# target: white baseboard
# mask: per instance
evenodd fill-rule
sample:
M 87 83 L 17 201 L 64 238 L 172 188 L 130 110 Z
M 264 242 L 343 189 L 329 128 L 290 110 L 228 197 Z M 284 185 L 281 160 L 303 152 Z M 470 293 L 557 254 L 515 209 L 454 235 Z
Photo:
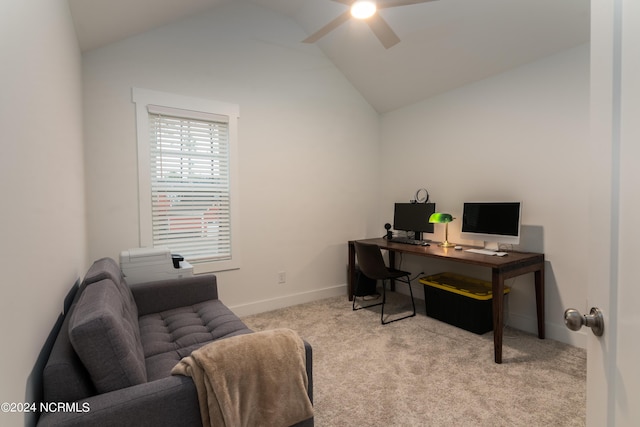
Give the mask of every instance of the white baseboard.
M 565 325 L 551 324 L 547 322 L 545 325 L 545 338 L 550 339 L 581 348 L 586 349 L 587 337 L 585 330 L 575 331 L 569 330 Z M 507 325 L 516 329 L 532 333 L 537 335 L 537 319 L 512 313 L 507 314 Z
M 274 298 L 252 302 L 229 307 L 237 316 L 241 317 L 261 313 L 295 305 L 332 297 L 342 295 L 347 296 L 347 286 L 344 284 L 326 288 L 282 296 Z

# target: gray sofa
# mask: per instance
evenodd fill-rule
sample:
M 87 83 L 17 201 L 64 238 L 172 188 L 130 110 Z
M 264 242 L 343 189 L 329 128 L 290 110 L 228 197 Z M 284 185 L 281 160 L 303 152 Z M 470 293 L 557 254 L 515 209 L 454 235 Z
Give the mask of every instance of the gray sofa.
M 40 415 L 36 426 L 202 426 L 196 389 L 191 378 L 170 375 L 170 371 L 180 359 L 200 347 L 212 341 L 251 332 L 218 298 L 216 276 L 208 275 L 139 284 L 130 287 L 124 279 L 116 262 L 108 257 L 95 262 L 88 271 L 66 314 L 42 372 L 42 398 L 44 402 L 69 403 L 65 410 L 46 412 Z M 312 351 L 310 345 L 305 342 L 309 397 L 313 401 L 312 372 Z M 295 426 L 313 426 L 313 417 Z

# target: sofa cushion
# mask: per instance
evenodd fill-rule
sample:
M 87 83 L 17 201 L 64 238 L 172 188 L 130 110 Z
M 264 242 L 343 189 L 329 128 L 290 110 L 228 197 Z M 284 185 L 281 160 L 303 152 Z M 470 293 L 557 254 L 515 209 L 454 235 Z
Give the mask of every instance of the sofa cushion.
M 85 286 L 92 283 L 98 282 L 105 279 L 111 279 L 115 284 L 119 286 L 124 277 L 117 263 L 111 258 L 106 257 L 97 260 L 93 263 L 85 275 L 84 282 Z
M 140 317 L 139 324 L 142 344 L 146 361 L 147 375 L 149 381 L 169 376 L 172 368 L 179 362 L 181 358 L 189 355 L 194 350 L 209 342 L 228 337 L 253 332 L 219 300 L 211 300 L 202 303 L 161 312 Z
M 70 315 L 65 315 L 64 319 L 43 371 L 42 381 L 43 387 L 43 402 L 74 402 L 96 394 L 95 389 L 84 366 L 78 357 L 73 348 L 68 335 Z M 79 296 L 77 292 L 75 298 L 69 310 L 71 313 L 75 308 Z
M 123 301 L 123 314 L 128 322 L 132 327 L 139 341 L 139 330 L 137 326 L 138 318 L 138 311 L 136 303 L 130 287 L 126 282 L 122 273 L 117 263 L 111 258 L 105 257 L 94 262 L 86 274 L 81 287 L 85 287 L 104 280 L 110 280 L 115 286 Z
M 138 319 L 138 312 L 132 292 L 123 275 L 116 261 L 111 258 L 106 257 L 95 261 L 85 275 L 82 286 L 85 287 L 97 282 L 107 279 L 111 280 L 115 285 L 118 291 L 121 295 L 127 306 L 131 319 Z
M 133 320 L 131 316 L 133 309 L 123 296 L 121 291 L 111 279 L 105 279 L 89 284 L 83 291 L 71 315 L 69 326 L 69 336 L 74 349 L 90 375 L 93 383 L 99 393 L 103 393 L 146 382 L 147 377 L 137 318 Z

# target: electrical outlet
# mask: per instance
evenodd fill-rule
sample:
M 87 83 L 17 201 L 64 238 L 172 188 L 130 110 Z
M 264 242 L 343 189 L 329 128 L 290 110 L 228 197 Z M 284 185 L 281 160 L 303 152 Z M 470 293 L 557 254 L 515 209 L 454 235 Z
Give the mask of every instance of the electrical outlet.
M 279 284 L 283 284 L 286 283 L 286 273 L 285 271 L 282 271 L 278 272 L 278 282 Z

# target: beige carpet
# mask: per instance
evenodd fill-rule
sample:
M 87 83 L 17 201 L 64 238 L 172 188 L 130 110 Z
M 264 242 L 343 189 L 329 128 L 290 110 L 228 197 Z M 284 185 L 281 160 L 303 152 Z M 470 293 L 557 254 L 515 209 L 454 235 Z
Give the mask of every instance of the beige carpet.
M 350 301 L 345 297 L 332 298 L 242 318 L 254 331 L 283 327 L 294 329 L 313 346 L 315 426 L 585 426 L 586 402 L 586 354 L 583 350 L 505 327 L 502 365 L 493 363 L 493 336 L 491 332 L 480 336 L 425 316 L 423 304 L 419 304 L 417 316 L 386 325 L 380 325 L 380 307 L 352 312 Z M 405 296 L 394 294 L 395 303 L 406 303 Z

